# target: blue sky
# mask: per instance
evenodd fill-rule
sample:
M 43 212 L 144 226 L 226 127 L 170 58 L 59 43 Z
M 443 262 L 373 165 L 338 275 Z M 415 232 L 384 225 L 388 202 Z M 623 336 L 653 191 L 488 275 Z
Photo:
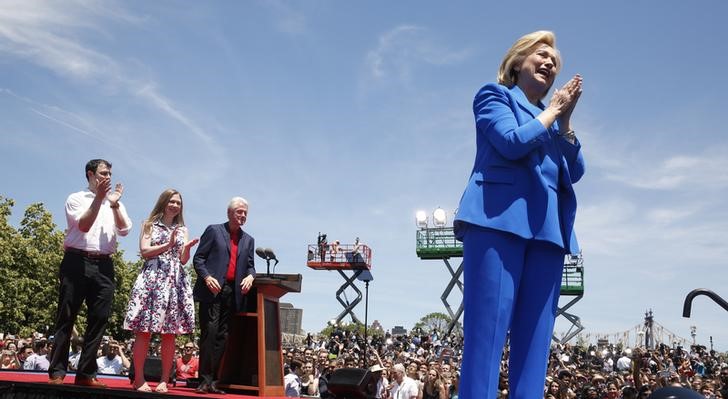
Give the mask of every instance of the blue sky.
M 41 201 L 54 213 L 57 224 L 64 229 L 63 204 L 68 193 L 84 188 L 83 166 L 88 159 L 102 157 L 113 162 L 114 179 L 127 187 L 123 199 L 137 228 L 162 190 L 171 186 L 183 192 L 188 226 L 198 236 L 207 224 L 225 221 L 226 201 L 238 194 L 250 200 L 249 230 L 259 246 L 273 247 L 281 260 L 276 272 L 304 274 L 303 292 L 285 298 L 304 310 L 303 329 L 317 331 L 342 310 L 334 295 L 342 280 L 337 273 L 306 269 L 306 247 L 320 231 L 348 243 L 358 236 L 374 249 L 369 319 L 410 328 L 423 314 L 445 310 L 439 298 L 450 276 L 441 261 L 420 261 L 415 254 L 415 211 L 443 207 L 452 215 L 467 180 L 476 148 L 471 103 L 477 88 L 494 79 L 502 55 L 518 36 L 539 29 L 554 30 L 565 65 L 556 85 L 578 72 L 584 76 L 584 92 L 572 120 L 586 156 L 587 174 L 576 187 L 579 203 L 576 227 L 586 262 L 586 297 L 573 308 L 591 334 L 625 332 L 640 323 L 645 310 L 652 308 L 660 325 L 689 339 L 689 325 L 697 326 L 697 340 L 706 343 L 711 335 L 718 349 L 728 350 L 728 314 L 708 299 L 696 299 L 692 319 L 681 318 L 682 300 L 691 289 L 704 286 L 727 297 L 728 221 L 728 136 L 725 131 L 728 53 L 723 38 L 728 5 L 723 1 L 590 3 L 566 1 L 546 6 L 543 2 L 427 1 L 325 1 L 115 2 L 0 1 L 0 157 L 0 194 L 16 199 L 15 221 L 29 203 Z M 137 229 L 121 243 L 131 260 L 138 248 Z M 363 319 L 363 304 L 356 312 Z

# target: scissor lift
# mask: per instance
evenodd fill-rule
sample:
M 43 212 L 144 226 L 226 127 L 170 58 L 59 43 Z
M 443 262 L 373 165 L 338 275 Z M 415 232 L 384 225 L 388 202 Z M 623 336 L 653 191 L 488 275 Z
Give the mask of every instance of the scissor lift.
M 442 259 L 451 277 L 440 298 L 451 318 L 447 333 L 449 335 L 462 316 L 463 310 L 462 300 L 455 311 L 447 300 L 455 286 L 459 289 L 462 296 L 463 290 L 463 283 L 461 279 L 463 268 L 462 260 L 455 270 L 450 262 L 450 258 L 461 258 L 463 254 L 462 243 L 455 239 L 453 227 L 428 227 L 420 228 L 416 233 L 416 252 L 418 257 L 423 260 L 436 259 Z M 565 342 L 572 338 L 584 329 L 578 316 L 566 311 L 582 298 L 584 290 L 583 281 L 583 259 L 580 255 L 569 255 L 565 256 L 564 270 L 560 292 L 562 296 L 570 296 L 574 297 L 565 305 L 557 309 L 557 317 L 562 316 L 571 322 L 571 326 L 564 338 L 560 340 L 553 335 L 553 339 L 557 342 Z
M 584 297 L 584 274 L 583 259 L 581 253 L 565 255 L 565 259 L 560 292 L 562 297 L 572 297 L 566 304 L 557 308 L 556 317 L 561 316 L 567 319 L 571 324 L 564 337 L 560 339 L 553 335 L 552 339 L 559 343 L 567 342 L 584 330 L 579 317 L 566 311 Z
M 462 260 L 456 270 L 452 268 L 449 258 L 461 258 L 463 255 L 463 250 L 462 243 L 456 240 L 452 227 L 430 227 L 417 230 L 416 241 L 416 252 L 418 257 L 423 260 L 434 259 L 442 259 L 451 276 L 451 278 L 440 297 L 451 319 L 446 334 L 449 335 L 457 324 L 463 312 L 463 304 L 461 300 L 456 312 L 447 300 L 453 289 L 457 286 L 462 296 L 463 293 L 463 285 L 461 278 L 463 270 Z
M 357 277 L 362 270 L 371 270 L 371 250 L 368 246 L 361 244 L 337 244 L 323 243 L 308 245 L 308 257 L 307 266 L 312 269 L 317 270 L 336 270 L 342 277 L 345 281 L 336 292 L 336 299 L 341 304 L 344 309 L 335 319 L 337 325 L 346 315 L 350 315 L 352 322 L 363 324 L 355 314 L 353 310 L 362 300 L 363 296 L 361 291 L 354 283 Z M 350 288 L 356 293 L 356 298 L 350 302 L 346 297 L 345 289 Z

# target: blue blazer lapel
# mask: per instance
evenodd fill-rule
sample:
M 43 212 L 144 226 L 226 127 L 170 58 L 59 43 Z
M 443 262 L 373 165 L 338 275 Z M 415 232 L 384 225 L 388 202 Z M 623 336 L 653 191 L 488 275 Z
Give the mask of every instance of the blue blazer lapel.
M 543 111 L 544 106 L 540 101 L 538 107 L 530 103 L 525 95 L 521 89 L 516 85 L 512 86 L 509 90 L 512 96 L 516 101 L 516 102 L 521 109 L 526 112 L 534 118 Z

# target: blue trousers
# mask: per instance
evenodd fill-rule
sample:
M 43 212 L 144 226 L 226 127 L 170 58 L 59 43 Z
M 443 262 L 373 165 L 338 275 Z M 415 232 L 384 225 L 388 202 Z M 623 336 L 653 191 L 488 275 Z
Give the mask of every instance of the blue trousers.
M 460 399 L 495 399 L 497 395 L 502 354 L 506 336 L 510 329 L 509 394 L 510 399 L 527 399 L 542 398 L 552 333 L 560 291 L 564 256 L 564 249 L 545 241 L 524 239 L 510 233 L 469 225 L 464 237 L 464 346 L 459 393 Z

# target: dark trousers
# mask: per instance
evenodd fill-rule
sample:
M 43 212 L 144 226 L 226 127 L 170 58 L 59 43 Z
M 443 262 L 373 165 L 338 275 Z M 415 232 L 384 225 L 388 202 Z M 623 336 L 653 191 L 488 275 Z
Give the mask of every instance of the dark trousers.
M 96 355 L 107 325 L 111 310 L 115 287 L 113 262 L 110 258 L 96 259 L 88 258 L 80 254 L 66 253 L 61 263 L 59 276 L 60 282 L 59 299 L 54 338 L 54 346 L 50 356 L 49 376 L 54 377 L 65 376 L 68 365 L 69 348 L 72 329 L 81 306 L 85 302 L 88 308 L 87 323 L 81 355 L 78 362 L 77 375 L 89 378 L 95 377 L 97 370 Z
M 216 296 L 212 302 L 200 302 L 199 307 L 199 315 L 201 331 L 199 365 L 199 370 L 200 384 L 210 384 L 218 379 L 218 373 L 227 338 L 229 322 L 234 312 L 234 283 L 225 282 L 220 293 Z

